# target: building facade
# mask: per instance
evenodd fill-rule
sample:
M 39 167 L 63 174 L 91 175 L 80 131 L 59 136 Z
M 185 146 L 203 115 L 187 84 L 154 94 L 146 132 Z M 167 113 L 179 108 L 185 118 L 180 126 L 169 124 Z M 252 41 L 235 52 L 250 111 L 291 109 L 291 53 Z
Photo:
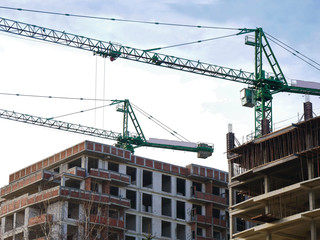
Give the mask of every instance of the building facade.
M 67 240 L 98 239 L 127 240 L 149 239 L 212 240 L 228 240 L 228 174 L 223 171 L 193 164 L 183 167 L 133 155 L 128 151 L 116 147 L 89 141 L 85 141 L 10 175 L 8 185 L 0 189 L 1 202 L 0 229 L 1 240 L 44 239 L 63 239 Z
M 320 117 L 311 118 L 249 142 L 238 147 L 229 150 L 230 211 L 230 231 L 231 239 L 270 240 L 291 240 L 295 239 L 312 240 L 320 239 L 320 193 L 319 189 L 320 183 Z M 232 139 L 232 133 L 229 133 L 229 139 Z

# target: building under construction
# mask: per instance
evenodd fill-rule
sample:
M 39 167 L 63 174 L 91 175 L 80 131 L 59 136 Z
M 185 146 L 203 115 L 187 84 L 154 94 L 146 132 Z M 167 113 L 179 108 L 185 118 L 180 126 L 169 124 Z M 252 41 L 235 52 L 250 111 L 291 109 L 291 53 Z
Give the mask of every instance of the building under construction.
M 185 239 L 210 240 L 217 239 L 224 240 L 228 239 L 228 205 L 227 172 L 207 167 L 192 164 L 184 167 L 136 156 L 129 151 L 100 143 L 85 141 L 41 161 L 35 163 L 10 175 L 9 184 L 1 189 L 0 240 L 45 239 L 80 240 L 95 239 L 125 240 L 158 239 Z
M 320 239 L 320 193 L 319 189 L 320 183 L 320 117 L 312 118 L 312 104 L 308 101 L 305 105 L 305 120 L 275 132 L 266 135 L 237 147 L 233 146 L 234 135 L 230 132 L 227 136 L 229 169 L 230 215 L 230 231 L 231 239 L 243 239 L 291 240 L 297 239 L 306 240 L 313 240 Z

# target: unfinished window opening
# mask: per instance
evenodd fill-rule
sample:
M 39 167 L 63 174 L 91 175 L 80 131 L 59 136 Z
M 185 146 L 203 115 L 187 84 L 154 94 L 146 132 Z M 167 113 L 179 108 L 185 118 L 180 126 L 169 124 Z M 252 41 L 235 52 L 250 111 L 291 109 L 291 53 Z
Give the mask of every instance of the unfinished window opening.
M 136 185 L 136 175 L 137 171 L 136 168 L 131 167 L 127 166 L 126 170 L 126 174 L 130 176 L 131 178 L 131 183 L 132 185 Z
M 192 205 L 193 213 L 197 215 L 202 215 L 202 206 L 200 205 L 194 204 Z
M 115 172 L 119 172 L 119 164 L 111 162 L 108 162 L 108 169 Z
M 115 232 L 110 232 L 108 235 L 108 239 L 117 240 L 119 239 L 119 234 Z
M 216 231 L 214 231 L 213 234 L 214 239 L 221 240 L 222 238 L 221 237 L 221 233 Z M 228 237 L 227 239 L 229 239 Z
M 110 186 L 110 195 L 117 196 L 118 198 L 119 194 L 119 188 L 114 186 Z
M 90 203 L 86 206 L 86 210 L 89 212 L 90 212 L 91 215 L 98 215 L 99 209 L 98 205 L 94 204 L 90 204 Z
M 15 235 L 15 240 L 24 240 L 24 233 L 22 232 L 20 233 Z
M 91 191 L 95 192 L 99 192 L 99 184 L 97 183 L 91 183 Z
M 176 213 L 177 217 L 177 218 L 181 219 L 185 219 L 185 202 L 179 201 L 177 201 Z
M 91 168 L 96 169 L 98 169 L 99 163 L 98 165 L 99 161 L 99 160 L 95 158 L 88 158 L 88 169 L 90 170 Z
M 68 202 L 68 218 L 75 219 L 79 219 L 79 204 Z
M 171 223 L 166 221 L 161 221 L 161 236 L 170 238 L 171 236 Z
M 76 226 L 71 225 L 67 225 L 67 240 L 79 239 L 78 238 L 78 227 Z
M 81 182 L 79 180 L 71 179 L 67 179 L 65 182 L 65 186 L 68 187 L 73 188 L 80 189 Z
M 176 231 L 176 235 L 177 233 L 176 239 L 182 240 L 186 240 L 186 226 L 181 224 L 177 224 Z
M 8 216 L 5 218 L 5 232 L 13 230 L 14 218 L 14 216 L 12 215 Z
M 152 210 L 152 195 L 144 193 L 143 192 L 142 205 L 142 211 L 146 212 L 150 212 L 151 214 Z
M 185 179 L 183 179 L 177 178 L 177 195 L 185 196 L 186 194 L 186 183 Z
M 24 224 L 25 215 L 25 211 L 23 210 L 16 213 L 16 226 L 17 228 L 23 226 Z
M 236 194 L 236 203 L 239 203 L 245 201 L 245 195 L 242 194 L 238 192 Z
M 172 215 L 171 212 L 172 214 L 171 203 L 171 199 L 166 198 L 162 198 L 161 207 L 162 205 L 162 215 L 166 216 L 170 216 Z
M 202 228 L 197 228 L 197 236 L 203 236 L 203 232 L 204 232 Z
M 13 240 L 13 236 L 9 236 L 11 237 L 4 238 L 4 240 Z
M 109 209 L 109 217 L 115 219 L 119 219 L 119 211 L 115 209 Z
M 152 188 L 152 172 L 145 170 L 143 170 L 143 187 L 150 188 Z
M 132 209 L 136 209 L 136 193 L 135 191 L 127 190 L 126 191 L 126 198 L 130 200 L 130 206 Z
M 164 192 L 171 193 L 171 176 L 166 175 L 162 175 L 162 191 Z
M 220 188 L 215 186 L 213 186 L 212 189 L 212 194 L 215 195 L 220 196 Z
M 213 208 L 212 211 L 212 216 L 215 218 L 220 219 L 220 210 L 218 209 Z
M 142 217 L 142 231 L 143 233 L 152 234 L 152 218 L 144 217 Z
M 239 231 L 244 231 L 245 229 L 245 220 L 238 218 L 236 218 L 236 230 Z
M 79 158 L 77 159 L 72 161 L 68 163 L 68 169 L 75 167 L 81 167 L 81 158 Z
M 136 240 L 136 238 L 131 236 L 127 236 L 126 235 L 125 240 Z
M 193 191 L 203 192 L 202 191 L 202 184 L 197 182 L 192 182 L 192 187 Z
M 136 216 L 131 214 L 126 214 L 126 229 L 129 230 L 136 231 Z
M 60 171 L 60 167 L 56 167 L 58 168 L 54 168 L 53 171 L 54 172 L 59 173 Z

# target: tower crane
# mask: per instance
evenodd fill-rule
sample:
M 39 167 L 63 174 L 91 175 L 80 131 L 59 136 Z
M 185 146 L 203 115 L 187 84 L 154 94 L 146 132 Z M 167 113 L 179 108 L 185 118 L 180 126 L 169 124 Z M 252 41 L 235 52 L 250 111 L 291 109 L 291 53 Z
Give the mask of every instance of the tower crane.
M 120 58 L 178 70 L 231 81 L 249 85 L 241 93 L 242 106 L 254 107 L 255 111 L 255 137 L 259 137 L 272 131 L 272 99 L 274 94 L 281 92 L 315 95 L 320 96 L 320 87 L 310 84 L 304 84 L 301 80 L 295 85 L 289 85 L 272 50 L 265 33 L 262 28 L 250 29 L 239 29 L 238 35 L 252 33 L 254 33 L 254 39 L 247 38 L 245 43 L 255 47 L 255 71 L 254 73 L 187 59 L 167 55 L 148 50 L 143 50 L 125 46 L 111 42 L 98 40 L 73 34 L 8 19 L 0 18 L 0 31 L 18 35 L 25 37 L 77 48 L 92 52 L 103 57 L 109 57 L 111 61 Z M 272 76 L 267 75 L 263 68 L 263 55 L 272 69 Z
M 116 141 L 116 146 L 130 151 L 133 153 L 135 148 L 144 146 L 148 147 L 177 150 L 197 153 L 198 158 L 206 158 L 211 156 L 214 149 L 212 144 L 202 143 L 194 143 L 190 142 L 166 140 L 151 138 L 147 140 L 138 121 L 131 104 L 127 98 L 126 100 L 112 100 L 111 106 L 112 105 L 118 104 L 117 112 L 118 111 L 123 113 L 123 133 L 119 133 L 101 129 L 55 120 L 51 118 L 45 118 L 17 112 L 0 109 L 0 118 L 21 122 L 54 129 L 96 137 Z M 128 125 L 130 118 L 135 130 L 135 134 L 129 132 Z

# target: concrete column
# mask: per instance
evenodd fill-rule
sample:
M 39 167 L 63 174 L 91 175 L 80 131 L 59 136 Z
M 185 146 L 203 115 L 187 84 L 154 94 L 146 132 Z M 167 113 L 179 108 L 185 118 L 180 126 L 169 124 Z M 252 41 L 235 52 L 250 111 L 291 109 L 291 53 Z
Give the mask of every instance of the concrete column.
M 312 240 L 317 240 L 317 232 L 316 223 L 313 219 L 313 221 L 311 221 L 310 225 L 311 239 Z
M 172 176 L 171 179 L 171 192 L 173 195 L 174 196 L 178 195 L 177 194 L 177 178 Z
M 266 236 L 266 240 L 272 240 L 272 235 L 269 231 Z
M 265 175 L 264 178 L 264 192 L 265 194 L 269 192 L 270 192 L 270 179 L 268 175 Z M 269 205 L 265 205 L 265 214 L 269 214 L 270 212 L 270 207 Z
M 314 172 L 313 161 L 310 159 L 309 158 L 307 162 L 308 174 L 308 179 L 310 179 L 314 178 Z
M 86 170 L 87 173 L 88 162 L 88 158 L 86 157 L 82 157 L 81 160 L 81 168 L 87 169 Z
M 309 195 L 309 209 L 310 211 L 315 209 L 315 195 L 314 191 L 310 190 Z

